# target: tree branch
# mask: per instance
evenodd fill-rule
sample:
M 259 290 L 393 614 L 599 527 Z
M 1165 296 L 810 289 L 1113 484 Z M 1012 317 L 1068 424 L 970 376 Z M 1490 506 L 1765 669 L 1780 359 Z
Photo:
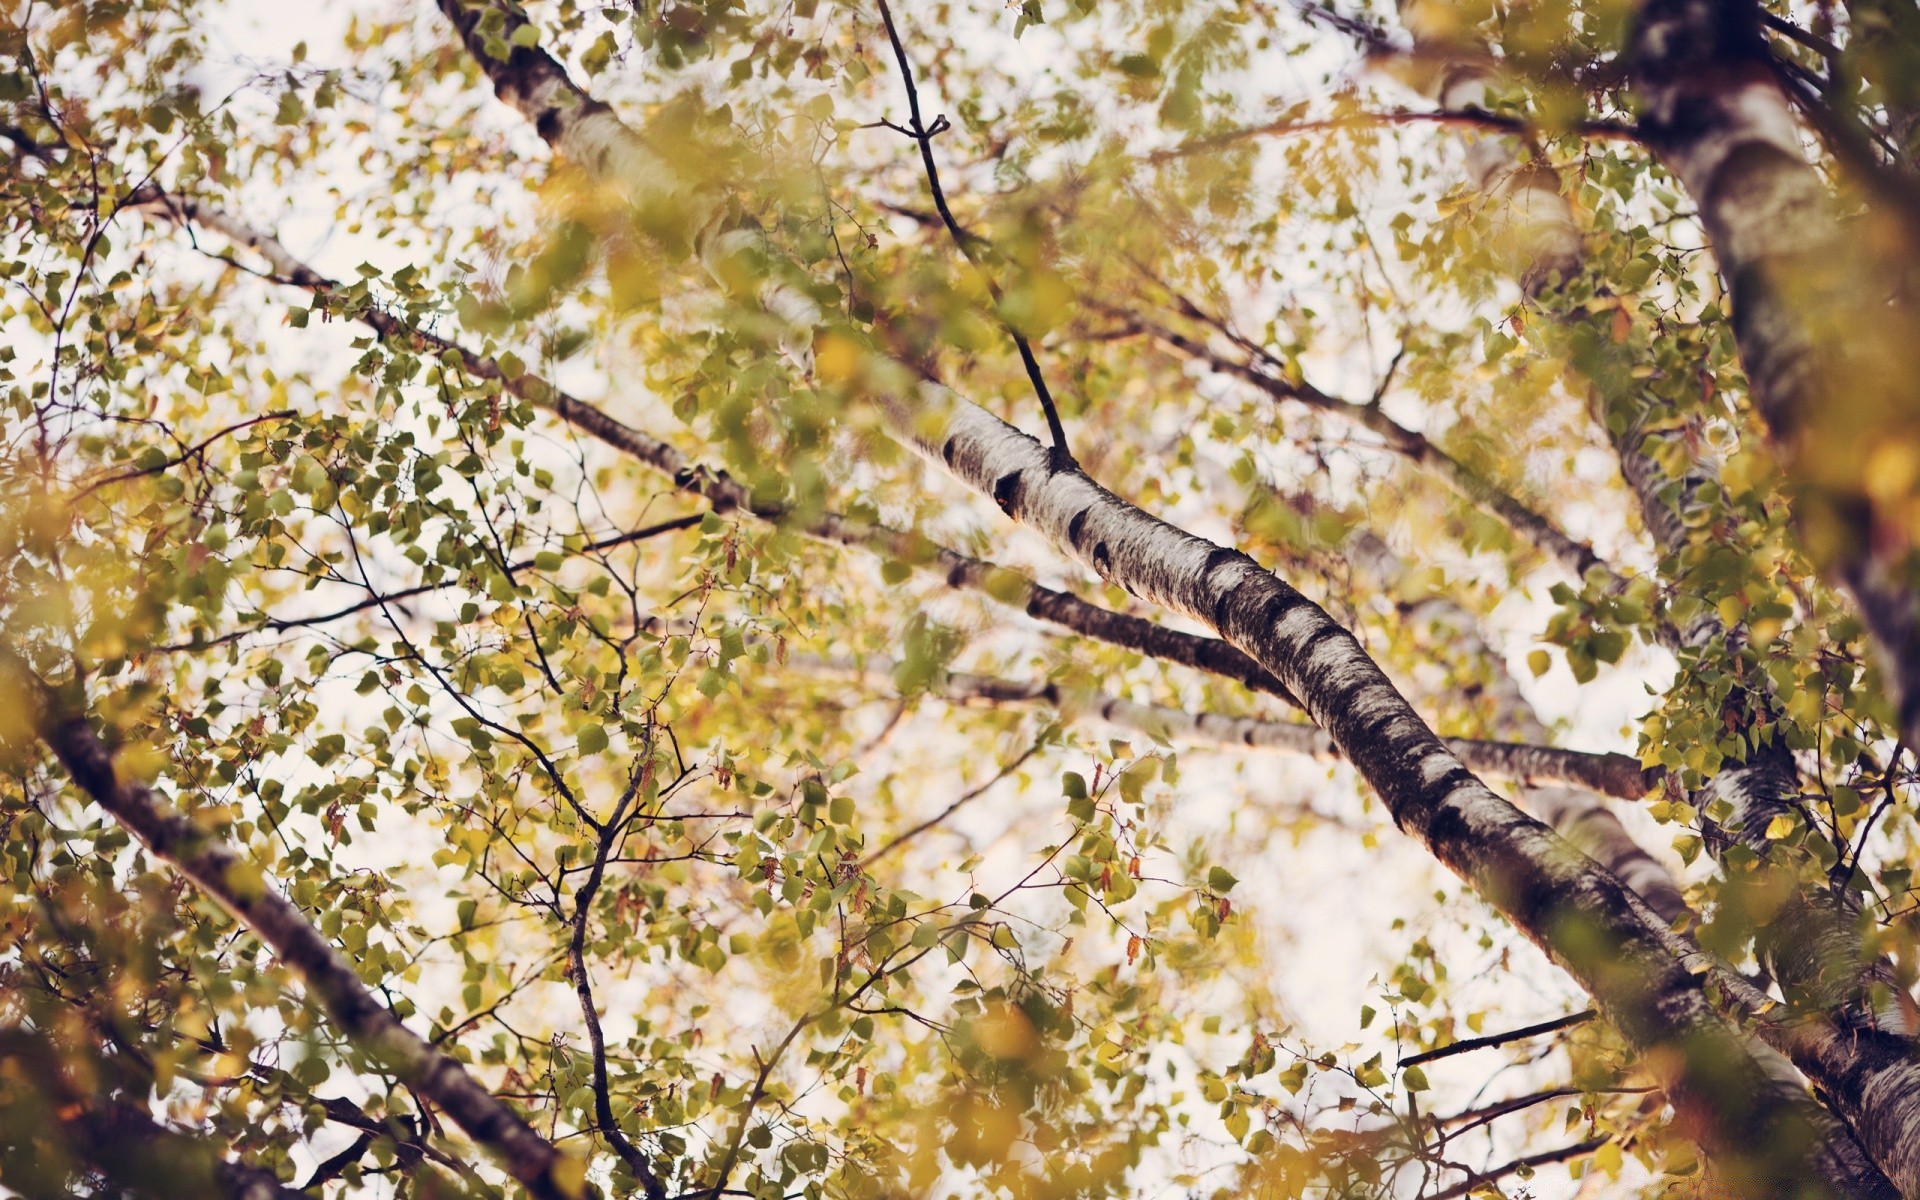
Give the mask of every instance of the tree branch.
M 1290 400 L 1343 417 L 1378 435 L 1390 450 L 1441 477 L 1456 490 L 1544 552 L 1578 580 L 1597 567 L 1611 576 L 1615 573 L 1588 545 L 1565 534 L 1553 521 L 1479 475 L 1423 435 L 1397 422 L 1380 407 L 1335 397 L 1302 380 L 1294 381 L 1217 353 L 1195 339 L 1158 324 L 1114 308 L 1168 348 L 1219 373 L 1243 380 L 1276 400 Z M 1212 324 L 1213 320 L 1185 299 L 1176 297 L 1188 315 Z M 1260 347 L 1252 348 L 1278 370 L 1286 368 Z
M 1599 1137 L 1552 1150 L 1529 1155 L 1481 1172 L 1469 1172 L 1468 1177 L 1461 1182 L 1422 1196 L 1421 1200 L 1451 1200 L 1468 1195 L 1501 1178 L 1540 1166 L 1563 1162 L 1590 1154 L 1607 1144 L 1609 1137 Z
M 899 69 L 909 105 L 911 129 L 903 131 L 917 143 L 928 185 L 940 219 L 960 251 L 979 273 L 995 305 L 995 317 L 1015 345 L 1035 395 L 1047 420 L 1054 452 L 1064 466 L 1078 465 L 1071 453 L 1058 410 L 1029 341 L 1005 316 L 1002 290 L 980 259 L 986 244 L 963 229 L 953 215 L 940 182 L 937 165 L 932 152 L 932 138 L 947 127 L 944 115 L 930 127 L 923 122 L 918 93 L 909 57 L 903 45 L 887 0 L 876 0 Z
M 0 669 L 12 678 L 13 692 L 28 704 L 36 733 L 67 768 L 75 784 L 138 838 L 150 852 L 189 878 L 261 939 L 290 970 L 299 975 L 336 1026 L 411 1089 L 437 1104 L 478 1144 L 499 1156 L 502 1166 L 538 1200 L 574 1200 L 571 1188 L 556 1175 L 564 1156 L 512 1111 L 478 1084 L 459 1063 L 412 1033 L 364 986 L 351 964 L 317 932 L 296 907 L 263 881 L 256 868 L 143 785 L 119 776 L 111 754 L 84 716 L 9 651 L 0 651 Z
M 1401 1060 L 1400 1067 L 1410 1067 L 1485 1048 L 1494 1047 L 1542 1035 L 1589 1022 L 1598 1015 L 1596 1010 L 1588 1009 L 1580 1012 L 1502 1033 L 1463 1040 Z
M 1044 587 L 1015 571 L 961 554 L 918 533 L 862 521 L 829 511 L 798 520 L 785 505 L 758 498 L 726 472 L 690 463 L 679 449 L 628 425 L 527 371 L 509 375 L 495 359 L 404 321 L 376 306 L 347 314 L 399 343 L 455 357 L 461 370 L 476 379 L 498 383 L 504 391 L 550 413 L 572 427 L 669 476 L 679 490 L 706 500 L 717 514 L 742 513 L 776 524 L 786 524 L 819 541 L 873 552 L 882 558 L 932 570 L 948 587 L 974 591 L 1046 623 L 1158 659 L 1212 673 L 1297 705 L 1283 685 L 1239 650 L 1217 639 L 1200 637 L 1090 603 L 1070 593 Z M 293 257 L 275 238 L 187 197 L 154 195 L 143 209 L 222 231 L 263 254 L 285 280 L 325 296 L 337 285 Z
M 1716 969 L 1691 941 L 1669 929 L 1614 878 L 1489 791 L 1445 749 L 1354 640 L 1323 611 L 1244 555 L 1170 527 L 1107 492 L 1078 470 L 1056 470 L 1047 448 L 900 363 L 876 362 L 874 389 L 900 438 L 1104 578 L 1147 600 L 1212 626 L 1297 695 L 1381 795 L 1396 821 L 1505 914 L 1588 989 L 1629 1041 L 1651 1051 L 1677 1102 L 1697 1117 L 1710 1154 L 1791 1179 L 1805 1166 L 1800 1147 L 1813 1114 L 1808 1104 L 1765 1091 L 1760 1069 L 1718 1017 L 1695 965 L 1747 1006 L 1767 1003 L 1744 981 Z M 650 195 L 674 186 L 672 169 L 600 105 L 578 123 L 568 119 L 572 109 L 530 101 L 525 84 L 535 77 L 555 96 L 566 73 L 558 63 L 529 45 L 515 48 L 521 67 L 489 59 L 473 35 L 478 15 L 457 0 L 439 0 L 503 98 L 533 116 L 543 137 L 586 169 Z M 1838 1076 L 1803 1043 L 1796 1047 L 1822 1086 L 1873 1089 L 1881 1078 Z M 665 174 L 663 179 L 626 174 L 609 149 L 617 141 L 620 155 Z M 1815 1039 L 1840 1036 L 1829 1023 L 1816 1022 Z M 489 5 L 511 30 L 524 20 Z

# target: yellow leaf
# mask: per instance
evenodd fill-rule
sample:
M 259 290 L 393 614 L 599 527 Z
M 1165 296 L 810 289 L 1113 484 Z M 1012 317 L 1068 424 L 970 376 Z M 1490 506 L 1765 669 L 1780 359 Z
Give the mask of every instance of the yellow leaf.
M 1609 1142 L 1594 1152 L 1593 1163 L 1595 1169 L 1604 1171 L 1613 1176 L 1617 1176 L 1623 1165 L 1623 1154 L 1617 1143 Z
M 562 1155 L 550 1168 L 552 1179 L 557 1189 L 565 1196 L 576 1198 L 584 1197 L 586 1193 L 587 1165 L 583 1159 L 572 1155 Z
M 816 371 L 822 379 L 830 383 L 843 383 L 852 379 L 858 374 L 863 358 L 860 347 L 850 338 L 836 333 L 826 333 L 817 338 L 814 349 Z
M 166 764 L 166 754 L 144 741 L 134 741 L 121 746 L 114 756 L 115 773 L 121 778 L 144 785 L 151 784 Z

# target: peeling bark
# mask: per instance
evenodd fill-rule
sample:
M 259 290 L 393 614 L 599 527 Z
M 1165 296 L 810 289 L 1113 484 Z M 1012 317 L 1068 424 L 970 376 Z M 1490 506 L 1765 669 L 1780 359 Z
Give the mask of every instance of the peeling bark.
M 119 776 L 111 753 L 84 715 L 63 705 L 54 691 L 39 682 L 8 654 L 0 662 L 30 710 L 35 731 L 67 769 L 75 784 L 140 840 L 151 853 L 186 876 L 262 940 L 285 966 L 299 976 L 338 1030 L 420 1096 L 436 1105 L 477 1143 L 497 1156 L 502 1167 L 538 1200 L 578 1200 L 557 1175 L 564 1157 L 510 1108 L 485 1090 L 459 1063 L 406 1028 L 362 983 L 352 965 L 321 936 L 296 907 L 272 888 L 254 866 L 143 785 Z

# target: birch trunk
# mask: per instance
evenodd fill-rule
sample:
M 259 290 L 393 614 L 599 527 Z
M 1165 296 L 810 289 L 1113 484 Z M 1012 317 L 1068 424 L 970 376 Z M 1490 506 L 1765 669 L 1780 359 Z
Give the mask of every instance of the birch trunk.
M 1243 554 L 1190 535 L 1131 507 L 1076 470 L 1056 470 L 1041 444 L 936 385 L 922 383 L 889 406 L 900 436 L 1097 573 L 1142 598 L 1209 623 L 1286 683 L 1385 801 L 1398 826 L 1417 838 L 1580 982 L 1628 1039 L 1648 1052 L 1689 1128 L 1715 1159 L 1722 1179 L 1752 1195 L 1792 1195 L 1813 1168 L 1820 1117 L 1810 1101 L 1769 1085 L 1765 1070 L 1715 1015 L 1699 977 L 1689 971 L 1699 952 L 1607 871 L 1486 788 L 1440 742 L 1357 643 L 1322 610 Z M 1920 1110 L 1920 1073 L 1903 1060 L 1863 1063 L 1856 1074 L 1836 1073 L 1836 1036 L 1796 1042 L 1823 1088 L 1850 1090 L 1854 1110 L 1879 1116 L 1911 1094 Z M 1868 1148 L 1904 1196 L 1920 1195 L 1920 1155 L 1885 1142 Z
M 1690 911 L 1671 873 L 1635 840 L 1596 792 L 1618 795 L 1585 783 L 1586 791 L 1564 786 L 1528 786 L 1521 793 L 1525 806 L 1621 880 L 1669 925 L 1679 923 Z M 1504 665 L 1504 657 L 1485 641 L 1478 620 L 1458 603 L 1436 595 L 1408 606 L 1403 619 L 1430 627 L 1444 639 L 1461 648 L 1467 656 L 1489 663 L 1486 693 L 1491 707 L 1492 731 L 1539 744 L 1549 742 L 1551 734 Z M 1363 533 L 1348 542 L 1346 561 L 1365 575 L 1370 585 L 1390 595 L 1401 588 L 1407 572 L 1405 565 L 1378 537 Z
M 1843 1028 L 1863 1028 L 1901 1037 L 1909 1030 L 1890 963 L 1868 960 L 1861 949 L 1859 908 L 1849 895 L 1804 885 L 1756 936 L 1756 955 L 1793 1003 L 1835 1014 Z M 1690 539 L 1686 513 L 1706 485 L 1717 482 L 1710 467 L 1696 463 L 1681 477 L 1673 478 L 1651 451 L 1643 394 L 1627 367 L 1604 353 L 1598 359 L 1577 363 L 1589 376 L 1597 417 L 1617 452 L 1624 478 L 1641 511 L 1644 524 L 1663 555 L 1677 554 Z M 1495 183 L 1494 199 L 1506 199 L 1498 187 L 1502 180 L 1528 179 L 1527 208 L 1516 220 L 1574 234 L 1573 239 L 1539 238 L 1549 260 L 1526 269 L 1522 286 L 1531 293 L 1553 276 L 1577 270 L 1583 253 L 1568 203 L 1543 164 L 1520 164 L 1518 146 L 1510 136 L 1486 135 L 1476 139 L 1469 156 L 1482 188 Z M 1784 748 L 1766 747 L 1744 762 L 1723 769 L 1695 801 L 1700 809 L 1722 800 L 1731 807 L 1735 839 L 1709 837 L 1715 857 L 1737 840 L 1765 859 L 1769 849 L 1765 831 L 1774 817 L 1790 810 L 1799 783 L 1797 768 Z M 1489 74 L 1484 58 L 1439 68 L 1435 75 L 1449 105 L 1470 106 L 1484 102 Z M 1672 649 L 1687 654 L 1728 636 L 1712 612 L 1704 611 L 1673 632 Z M 1829 1158 L 1842 1167 L 1854 1157 L 1845 1133 L 1828 1137 Z M 1886 1186 L 1862 1178 L 1854 1186 Z M 1564 320 L 1573 325 L 1585 317 L 1575 313 Z M 1882 1148 L 1896 1144 L 1904 1134 L 1896 1133 Z
M 1895 299 L 1887 270 L 1868 257 L 1864 238 L 1844 227 L 1827 187 L 1805 154 L 1792 106 L 1767 66 L 1755 7 L 1726 0 L 1650 0 L 1641 7 L 1631 47 L 1633 83 L 1643 106 L 1640 127 L 1657 154 L 1693 197 L 1730 295 L 1736 341 L 1756 404 L 1800 485 L 1796 513 L 1825 572 L 1852 592 L 1884 658 L 1898 699 L 1900 731 L 1909 744 L 1920 744 L 1920 616 L 1908 512 L 1915 486 L 1891 475 L 1879 453 L 1898 453 L 1920 441 L 1920 387 L 1909 354 L 1920 328 L 1910 301 Z

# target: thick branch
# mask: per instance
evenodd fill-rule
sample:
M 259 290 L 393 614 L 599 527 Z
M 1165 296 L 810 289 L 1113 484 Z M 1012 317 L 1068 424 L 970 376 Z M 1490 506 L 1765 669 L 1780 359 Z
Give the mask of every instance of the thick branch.
M 1633 76 L 1651 146 L 1694 198 L 1732 301 L 1736 341 L 1753 396 L 1797 483 L 1796 511 L 1824 573 L 1850 590 L 1888 665 L 1898 697 L 1900 733 L 1909 744 L 1920 744 L 1920 601 L 1909 507 L 1916 491 L 1913 482 L 1874 486 L 1873 454 L 1883 446 L 1910 446 L 1920 433 L 1920 381 L 1910 363 L 1920 316 L 1872 249 L 1875 240 L 1845 226 L 1820 174 L 1806 158 L 1791 101 L 1781 89 L 1758 31 L 1757 6 L 1716 0 L 1653 0 L 1643 6 L 1633 38 Z
M 112 1189 L 143 1195 L 157 1182 L 166 1181 L 166 1194 L 177 1195 L 199 1187 L 220 1200 L 310 1200 L 303 1193 L 283 1185 L 270 1170 L 220 1157 L 207 1139 L 160 1124 L 139 1104 L 93 1096 L 75 1084 L 57 1052 L 41 1037 L 22 1029 L 0 1029 L 0 1062 L 13 1059 L 20 1071 L 5 1090 L 14 1091 L 23 1083 L 45 1103 L 17 1103 L 26 1097 L 13 1096 L 6 1128 L 0 1130 L 0 1147 L 12 1141 L 16 1150 L 60 1160 L 70 1158 L 101 1176 Z
M 139 839 L 151 853 L 183 873 L 257 935 L 291 971 L 300 976 L 337 1028 L 417 1093 L 437 1105 L 477 1143 L 497 1155 L 504 1169 L 540 1200 L 575 1200 L 556 1174 L 563 1156 L 513 1111 L 486 1091 L 460 1064 L 410 1031 L 365 987 L 351 964 L 317 932 L 296 907 L 263 881 L 257 868 L 139 783 L 118 776 L 112 754 L 83 715 L 9 656 L 3 664 L 19 695 L 31 708 L 35 731 L 68 769 L 75 783 Z
M 1762 1087 L 1763 1072 L 1717 1018 L 1689 962 L 1698 953 L 1611 875 L 1490 791 L 1437 739 L 1350 634 L 1310 601 L 1247 557 L 1163 523 L 1107 492 L 1079 471 L 1055 471 L 1037 442 L 935 384 L 903 385 L 888 407 L 899 436 L 1074 557 L 1142 598 L 1209 623 L 1286 683 L 1383 798 L 1394 818 L 1573 975 L 1631 1041 L 1655 1053 L 1671 1095 L 1700 1122 L 1702 1139 L 1724 1168 L 1778 1180 L 1803 1170 L 1810 1106 Z

